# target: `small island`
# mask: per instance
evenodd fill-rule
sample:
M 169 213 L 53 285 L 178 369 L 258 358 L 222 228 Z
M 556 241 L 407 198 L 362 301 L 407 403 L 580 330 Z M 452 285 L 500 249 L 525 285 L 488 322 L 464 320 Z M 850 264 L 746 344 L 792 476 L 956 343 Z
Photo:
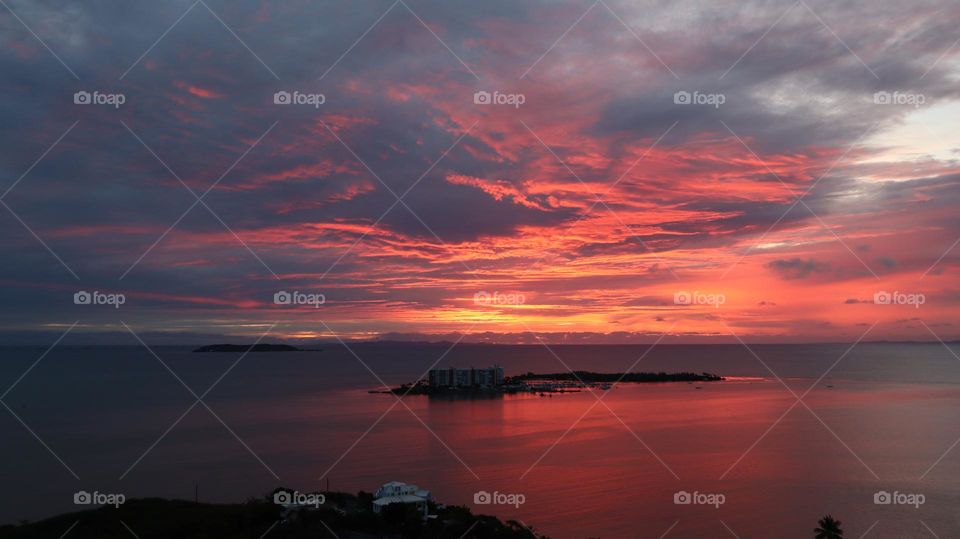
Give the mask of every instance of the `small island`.
M 302 349 L 294 346 L 282 344 L 255 344 L 251 345 L 229 344 L 215 344 L 211 345 L 202 346 L 193 350 L 193 352 L 287 352 L 320 351 L 318 350 Z
M 619 383 L 715 382 L 725 380 L 722 376 L 706 372 L 698 373 L 688 372 L 668 373 L 664 372 L 604 373 L 585 371 L 574 371 L 540 374 L 530 372 L 506 378 L 502 367 L 494 365 L 486 369 L 460 368 L 430 369 L 428 379 L 384 390 L 373 390 L 369 393 L 392 393 L 398 395 L 424 395 L 433 396 L 448 395 L 452 396 L 471 395 L 481 396 L 517 393 L 533 393 L 543 395 L 558 393 L 568 393 L 594 389 L 609 390 Z

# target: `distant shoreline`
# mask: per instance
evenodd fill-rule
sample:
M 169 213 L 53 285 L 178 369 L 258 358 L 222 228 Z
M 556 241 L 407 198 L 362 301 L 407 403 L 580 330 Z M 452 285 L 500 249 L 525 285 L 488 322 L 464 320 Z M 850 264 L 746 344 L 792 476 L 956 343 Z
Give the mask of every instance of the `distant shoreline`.
M 540 342 L 497 342 L 441 339 L 435 340 L 344 340 L 348 347 L 381 346 L 413 347 L 418 346 L 466 346 L 497 347 L 544 347 Z M 128 341 L 128 335 L 116 334 L 70 334 L 59 347 L 129 347 L 140 345 Z M 61 335 L 53 332 L 37 337 L 37 332 L 32 332 L 26 337 L 0 332 L 0 348 L 22 348 L 47 347 Z M 855 341 L 789 341 L 781 342 L 745 339 L 748 346 L 849 346 Z M 652 347 L 654 342 L 546 342 L 551 347 Z M 934 340 L 862 340 L 859 345 L 960 345 L 960 340 L 948 339 L 942 342 Z M 145 339 L 154 347 L 198 347 L 198 342 L 187 337 L 175 341 L 158 334 L 145 333 Z M 656 342 L 656 348 L 687 347 L 743 347 L 739 342 L 671 342 Z M 304 341 L 302 345 L 311 349 L 318 347 L 341 347 L 345 344 L 338 341 Z M 245 337 L 224 335 L 219 338 L 243 338 Z
M 193 352 L 203 353 L 218 352 L 297 352 L 320 351 L 320 349 L 304 349 L 289 345 L 281 344 L 257 344 L 251 345 L 229 344 L 215 344 L 211 345 L 202 346 L 193 350 Z

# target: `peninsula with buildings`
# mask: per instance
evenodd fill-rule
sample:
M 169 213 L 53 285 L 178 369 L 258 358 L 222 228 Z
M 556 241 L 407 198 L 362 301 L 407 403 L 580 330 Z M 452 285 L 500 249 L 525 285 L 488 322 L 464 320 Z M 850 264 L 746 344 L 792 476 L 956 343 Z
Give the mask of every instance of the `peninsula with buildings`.
M 531 372 L 509 377 L 505 376 L 503 368 L 496 364 L 486 368 L 436 368 L 430 370 L 427 377 L 416 382 L 387 390 L 374 390 L 370 393 L 391 393 L 399 395 L 489 395 L 519 393 L 531 393 L 544 395 L 597 389 L 608 390 L 620 383 L 713 382 L 725 380 L 721 376 L 711 373 L 675 372 L 600 373 L 587 371 L 570 371 L 563 373 L 536 374 Z

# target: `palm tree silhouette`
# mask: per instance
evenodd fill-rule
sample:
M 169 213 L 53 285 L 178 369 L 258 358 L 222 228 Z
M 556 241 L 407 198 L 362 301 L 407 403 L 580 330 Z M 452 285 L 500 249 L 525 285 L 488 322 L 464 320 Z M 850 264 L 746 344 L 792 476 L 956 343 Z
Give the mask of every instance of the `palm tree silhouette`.
M 841 523 L 839 520 L 834 519 L 831 515 L 827 515 L 818 521 L 819 527 L 814 529 L 816 539 L 843 539 L 843 532 L 840 527 Z

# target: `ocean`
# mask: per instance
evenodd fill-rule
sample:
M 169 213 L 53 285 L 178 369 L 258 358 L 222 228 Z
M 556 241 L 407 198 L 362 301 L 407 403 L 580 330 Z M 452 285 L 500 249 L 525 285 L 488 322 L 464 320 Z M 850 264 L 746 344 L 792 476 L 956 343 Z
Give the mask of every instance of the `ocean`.
M 154 346 L 158 359 L 142 346 L 56 347 L 17 382 L 44 352 L 45 347 L 0 347 L 0 391 L 17 384 L 1 399 L 13 412 L 0 408 L 0 479 L 5 489 L 0 524 L 77 510 L 72 497 L 79 490 L 137 497 L 195 498 L 208 502 L 235 502 L 264 495 L 277 486 L 306 490 L 372 491 L 388 480 L 411 482 L 432 491 L 438 501 L 521 522 L 553 538 L 618 538 L 811 537 L 818 518 L 829 513 L 841 520 L 848 537 L 960 537 L 960 450 L 946 452 L 960 437 L 960 361 L 941 344 L 892 344 L 750 345 L 678 345 L 646 346 L 526 346 L 381 343 L 324 347 L 318 352 L 250 353 L 191 353 L 191 347 Z M 467 399 L 407 396 L 400 405 L 390 394 L 370 394 L 369 390 L 416 380 L 442 356 L 439 367 L 503 365 L 508 375 L 526 372 L 605 371 L 708 371 L 729 378 L 715 383 L 619 384 L 609 391 Z M 492 499 L 511 503 L 477 503 Z

